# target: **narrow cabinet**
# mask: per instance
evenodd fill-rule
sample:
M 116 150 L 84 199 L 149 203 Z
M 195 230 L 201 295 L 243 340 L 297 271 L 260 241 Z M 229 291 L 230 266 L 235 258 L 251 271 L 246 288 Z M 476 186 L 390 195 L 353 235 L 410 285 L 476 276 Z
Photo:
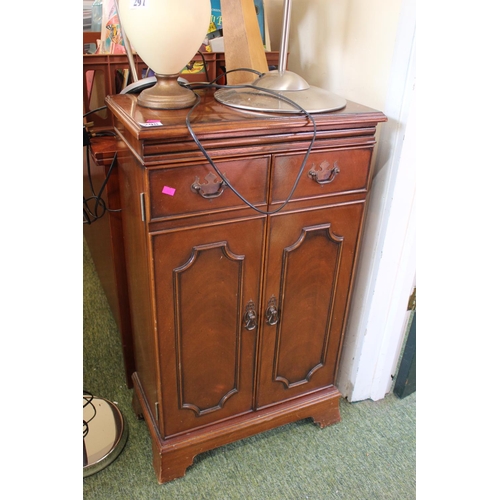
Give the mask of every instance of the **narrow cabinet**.
M 114 129 L 125 147 L 117 158 L 130 312 L 134 342 L 133 404 L 137 415 L 145 419 L 151 437 L 154 469 L 160 484 L 183 476 L 197 454 L 294 421 L 309 418 L 322 427 L 338 422 L 340 393 L 335 385 L 363 225 L 372 176 L 372 160 L 377 125 L 387 119 L 382 113 L 350 102 L 343 111 L 315 115 L 315 127 L 305 116 L 241 112 L 216 102 L 211 91 L 204 91 L 191 128 L 206 151 L 202 153 L 185 125 L 187 110 L 150 110 L 138 106 L 134 95 L 108 96 L 106 102 L 113 115 Z M 149 119 L 160 126 L 146 127 Z

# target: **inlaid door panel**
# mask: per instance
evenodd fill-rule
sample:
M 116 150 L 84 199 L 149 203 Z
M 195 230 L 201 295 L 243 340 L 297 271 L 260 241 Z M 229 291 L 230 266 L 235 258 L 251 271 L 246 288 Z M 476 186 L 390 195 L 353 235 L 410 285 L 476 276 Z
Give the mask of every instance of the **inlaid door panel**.
M 259 304 L 260 271 L 262 264 L 262 244 L 264 233 L 264 217 L 251 220 L 222 223 L 214 226 L 198 227 L 152 236 L 156 298 L 156 308 L 162 401 L 164 419 L 163 426 L 165 435 L 171 435 L 235 415 L 251 411 L 253 399 L 253 375 L 255 367 L 256 328 L 251 318 Z
M 258 390 L 258 406 L 260 407 L 302 395 L 333 384 L 346 314 L 346 308 L 360 229 L 364 202 L 342 205 L 331 208 L 273 216 L 270 223 L 269 246 L 264 298 L 265 317 L 262 322 L 261 347 L 261 363 Z

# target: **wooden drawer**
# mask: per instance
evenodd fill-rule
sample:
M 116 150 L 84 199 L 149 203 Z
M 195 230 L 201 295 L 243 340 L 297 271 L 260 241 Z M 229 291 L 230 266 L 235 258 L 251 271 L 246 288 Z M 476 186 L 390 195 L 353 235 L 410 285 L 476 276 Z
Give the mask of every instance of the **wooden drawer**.
M 321 197 L 356 191 L 366 191 L 368 186 L 369 167 L 372 153 L 372 149 L 331 150 L 311 153 L 309 157 L 296 189 L 291 200 Z M 271 189 L 271 203 L 283 202 L 288 196 L 296 179 L 304 158 L 304 154 L 278 155 L 274 160 Z
M 222 184 L 222 180 L 216 173 L 210 163 L 187 166 L 175 166 L 171 168 L 149 170 L 150 198 L 150 213 L 151 221 L 170 218 L 191 216 L 210 211 L 211 213 L 248 207 L 228 186 Z M 247 200 L 257 206 L 267 206 L 269 157 L 260 157 L 226 161 L 218 161 L 217 166 L 234 188 Z

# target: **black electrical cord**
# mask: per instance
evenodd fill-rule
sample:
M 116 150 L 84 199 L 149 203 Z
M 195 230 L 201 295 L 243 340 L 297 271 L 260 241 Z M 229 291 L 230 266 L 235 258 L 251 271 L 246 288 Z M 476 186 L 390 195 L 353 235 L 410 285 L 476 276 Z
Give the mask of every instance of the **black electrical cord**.
M 226 89 L 231 88 L 250 88 L 254 90 L 265 92 L 274 97 L 285 101 L 297 109 L 300 113 L 305 115 L 311 122 L 313 127 L 313 135 L 309 146 L 304 157 L 300 168 L 291 190 L 284 202 L 276 209 L 271 211 L 261 210 L 246 199 L 238 192 L 217 166 L 203 146 L 192 129 L 190 117 L 193 112 L 201 101 L 200 95 L 196 94 L 196 102 L 189 111 L 186 117 L 186 125 L 194 141 L 202 153 L 215 171 L 236 196 L 252 209 L 262 214 L 269 215 L 275 214 L 282 210 L 289 202 L 293 196 L 304 170 L 309 156 L 314 144 L 317 133 L 316 124 L 312 115 L 294 101 L 272 90 L 251 85 L 217 85 L 212 83 L 208 85 L 190 85 L 191 91 L 195 88 L 222 88 Z M 241 71 L 247 71 L 245 68 Z
M 112 162 L 101 187 L 98 193 L 96 193 L 92 180 L 90 161 L 90 154 L 91 150 L 90 135 L 84 127 L 84 146 L 86 146 L 86 152 L 87 174 L 92 196 L 88 198 L 83 197 L 83 224 L 90 224 L 104 216 L 106 212 L 118 212 L 122 209 L 114 210 L 108 208 L 102 197 L 102 194 L 111 174 L 112 171 L 116 164 L 117 152 L 115 152 Z M 92 134 L 92 137 L 96 137 L 111 136 L 116 137 L 116 134 L 112 131 L 102 131 Z M 107 106 L 105 105 L 98 108 L 91 110 L 83 115 L 84 118 L 92 114 L 107 108 Z M 94 205 L 92 209 L 89 204 L 89 203 L 94 200 Z
M 205 74 L 208 79 L 208 68 L 207 64 L 206 59 L 202 51 L 199 50 L 198 53 L 201 56 L 204 69 Z
M 95 195 L 95 191 L 93 185 L 91 173 L 90 162 L 90 156 L 91 146 L 87 144 L 86 151 L 86 159 L 87 173 L 91 192 L 94 197 Z
M 259 77 L 263 76 L 263 73 L 262 73 L 257 70 L 249 68 L 239 68 L 237 69 L 229 70 L 224 72 L 219 75 L 213 80 L 211 81 L 209 85 L 214 85 L 220 78 L 224 77 L 229 74 L 235 72 L 243 72 L 241 71 L 253 73 L 257 75 Z M 224 85 L 223 88 L 234 88 L 234 86 Z
M 215 87 L 217 81 L 222 78 L 231 73 L 236 72 L 241 72 L 241 71 L 253 73 L 260 77 L 264 74 L 257 70 L 249 68 L 240 68 L 226 71 L 220 74 L 210 82 L 203 82 L 187 83 L 179 81 L 179 85 L 191 89 L 191 90 L 196 89 L 219 88 L 234 88 L 235 86 L 226 85 L 222 85 L 218 87 Z M 207 77 L 208 75 L 208 71 L 206 71 Z
M 186 116 L 186 125 L 191 136 L 200 150 L 212 167 L 222 180 L 236 196 L 248 206 L 259 213 L 266 215 L 270 215 L 275 214 L 282 210 L 290 201 L 297 187 L 316 139 L 317 131 L 316 123 L 312 115 L 298 104 L 281 93 L 268 89 L 249 84 L 237 85 L 222 85 L 216 84 L 217 80 L 233 72 L 242 71 L 256 73 L 259 77 L 263 74 L 256 70 L 248 68 L 240 68 L 232 70 L 226 71 L 207 84 L 181 84 L 192 90 L 195 94 L 196 100 Z M 209 89 L 207 88 L 222 89 L 234 89 L 247 88 L 266 93 L 273 97 L 284 101 L 296 108 L 298 113 L 305 115 L 312 124 L 313 130 L 311 141 L 307 149 L 298 173 L 291 190 L 285 200 L 279 207 L 272 211 L 262 210 L 254 205 L 239 193 L 231 183 L 219 169 L 197 137 L 191 125 L 191 115 L 200 103 L 201 99 L 199 95 L 195 93 L 195 89 Z M 87 164 L 89 179 L 93 196 L 86 200 L 84 198 L 84 204 L 87 208 L 88 214 L 84 207 L 84 223 L 91 223 L 89 213 L 95 220 L 103 216 L 106 211 L 120 211 L 118 210 L 111 210 L 107 208 L 101 195 L 116 161 L 117 152 L 115 154 L 112 163 L 102 187 L 98 195 L 95 195 L 94 189 L 91 182 L 89 152 L 87 148 Z M 95 206 L 94 210 L 95 214 L 88 208 L 88 201 L 95 199 Z M 90 111 L 83 116 L 85 117 L 93 113 L 107 108 L 107 105 Z M 103 209 L 103 214 L 97 215 L 97 209 L 101 205 Z M 205 68 L 207 74 L 206 62 L 204 56 L 200 52 Z
M 102 196 L 104 189 L 116 164 L 117 152 L 115 152 L 113 159 L 102 185 L 98 193 L 96 193 L 92 180 L 90 165 L 90 146 L 87 146 L 87 168 L 89 184 L 92 196 L 88 198 L 83 197 L 83 203 L 84 207 L 83 210 L 84 224 L 90 224 L 104 216 L 106 212 L 118 212 L 122 209 L 117 210 L 108 208 Z M 94 205 L 92 209 L 89 204 L 89 203 L 94 200 Z
M 90 419 L 87 420 L 83 419 L 83 438 L 84 438 L 88 435 L 89 431 L 89 424 L 95 417 L 97 413 L 97 411 L 93 403 L 92 402 L 94 398 L 94 396 L 90 393 L 86 391 L 82 391 L 84 392 L 83 401 L 84 399 L 83 409 L 90 405 L 93 410 L 93 414 Z
M 100 107 L 89 111 L 83 115 L 83 119 L 91 114 L 98 112 L 102 110 L 107 109 L 107 105 L 105 105 Z

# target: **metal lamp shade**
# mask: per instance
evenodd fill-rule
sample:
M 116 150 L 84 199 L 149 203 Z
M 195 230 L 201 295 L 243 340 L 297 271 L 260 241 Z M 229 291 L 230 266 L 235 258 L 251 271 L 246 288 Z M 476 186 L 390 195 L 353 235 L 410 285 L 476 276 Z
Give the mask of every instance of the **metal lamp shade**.
M 279 65 L 278 70 L 273 70 L 262 75 L 251 84 L 243 88 L 230 88 L 217 90 L 215 97 L 220 103 L 233 107 L 253 111 L 288 113 L 296 113 L 301 110 L 305 110 L 310 113 L 315 113 L 339 110 L 346 106 L 346 99 L 326 90 L 308 84 L 306 80 L 295 73 L 286 70 L 286 59 L 288 51 L 288 45 L 291 9 L 291 0 L 283 0 L 283 21 Z

